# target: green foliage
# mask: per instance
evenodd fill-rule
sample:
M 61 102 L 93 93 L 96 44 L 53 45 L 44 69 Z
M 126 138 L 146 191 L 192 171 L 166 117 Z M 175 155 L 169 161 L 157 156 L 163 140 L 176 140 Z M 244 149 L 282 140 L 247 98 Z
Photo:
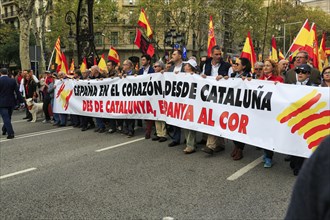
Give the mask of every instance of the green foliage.
M 8 24 L 0 24 L 0 37 L 1 35 L 0 42 L 0 65 L 9 65 L 10 63 L 14 63 L 18 64 L 20 63 L 19 52 L 19 35 L 18 30 L 14 27 Z

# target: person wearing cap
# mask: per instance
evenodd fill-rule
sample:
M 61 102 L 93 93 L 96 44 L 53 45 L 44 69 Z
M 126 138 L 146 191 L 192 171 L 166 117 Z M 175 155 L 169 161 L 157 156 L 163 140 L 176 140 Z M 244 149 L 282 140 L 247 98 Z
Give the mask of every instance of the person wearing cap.
M 323 87 L 330 87 L 330 66 L 326 67 L 323 69 L 321 77 L 322 77 L 322 82 L 320 86 Z
M 295 84 L 297 81 L 295 69 L 295 67 L 299 66 L 303 64 L 307 64 L 308 66 L 308 58 L 309 60 L 308 52 L 304 51 L 300 51 L 295 57 L 294 68 L 293 68 L 288 71 L 287 72 L 285 78 L 285 83 L 290 84 Z M 318 85 L 321 83 L 321 76 L 320 71 L 315 68 L 311 68 L 310 75 L 310 79 L 311 83 Z
M 231 66 L 229 63 L 224 61 L 221 55 L 222 55 L 221 49 L 219 45 L 215 45 L 211 50 L 211 58 L 207 59 L 203 68 L 202 75 L 201 73 L 202 78 L 207 78 L 205 77 L 211 76 L 216 77 L 216 80 L 219 80 L 224 77 L 228 77 L 229 70 Z M 212 154 L 215 152 L 218 152 L 224 150 L 225 145 L 225 141 L 224 138 L 215 136 L 210 134 L 208 134 L 206 144 L 202 149 L 205 153 Z
M 164 121 L 160 121 L 156 120 L 155 122 L 156 132 L 156 136 L 152 138 L 152 141 L 156 141 L 163 142 L 167 141 L 166 134 L 167 132 L 166 127 L 166 123 Z M 154 66 L 153 66 L 156 73 L 162 73 L 165 68 L 165 64 L 162 61 L 158 61 L 154 63 Z
M 182 151 L 186 154 L 190 154 L 196 152 L 196 131 L 188 129 L 184 129 L 184 131 L 186 142 L 186 148 Z M 184 70 L 186 73 L 187 74 L 196 74 L 198 66 L 196 61 L 194 59 L 190 59 L 186 62 L 184 62 Z
M 300 65 L 295 67 L 296 77 L 296 83 L 292 83 L 296 85 L 313 86 L 319 86 L 312 82 L 310 78 L 312 69 L 308 64 L 302 64 Z M 295 156 L 291 156 L 290 159 L 290 167 L 292 168 L 293 172 L 294 175 L 297 176 L 303 164 L 305 159 L 302 157 Z
M 2 118 L 3 122 L 2 131 L 2 135 L 6 135 L 7 133 L 7 139 L 13 139 L 14 137 L 14 132 L 11 121 L 11 117 L 13 112 L 13 110 L 17 102 L 16 101 L 15 94 L 20 103 L 23 103 L 20 105 L 24 105 L 24 101 L 22 96 L 19 90 L 16 82 L 15 79 L 11 79 L 8 75 L 8 71 L 5 67 L 0 70 L 1 77 L 0 75 L 0 114 Z

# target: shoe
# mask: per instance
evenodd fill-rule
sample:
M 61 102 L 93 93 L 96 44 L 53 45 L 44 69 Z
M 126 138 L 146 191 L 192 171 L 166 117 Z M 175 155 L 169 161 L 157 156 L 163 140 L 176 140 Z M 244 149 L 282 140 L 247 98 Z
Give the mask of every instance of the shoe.
M 33 121 L 32 120 L 32 118 L 30 118 L 26 121 L 29 122 Z
M 293 171 L 293 175 L 296 176 L 298 176 L 299 172 L 299 169 L 294 169 Z
M 65 127 L 67 125 L 63 124 L 58 124 L 58 127 Z
M 86 127 L 82 127 L 81 131 L 85 131 L 89 129 Z
M 225 147 L 218 145 L 220 146 L 218 146 L 212 151 L 216 152 L 220 152 L 225 150 Z
M 201 145 L 203 144 L 206 144 L 206 140 L 203 139 L 200 141 L 196 143 Z
M 91 129 L 95 128 L 95 124 L 91 124 L 93 125 L 89 125 L 88 124 L 87 129 Z
M 235 157 L 236 154 L 238 149 L 239 149 L 239 148 L 235 146 L 231 154 L 231 157 Z
M 12 134 L 10 135 L 9 136 L 8 134 L 7 139 L 13 139 L 14 137 L 14 135 Z
M 97 128 L 93 131 L 95 132 L 99 132 L 100 130 L 100 128 Z
M 117 130 L 120 132 L 122 132 L 122 127 L 120 126 L 118 126 Z
M 242 149 L 240 149 L 238 148 L 236 153 L 234 157 L 233 156 L 233 160 L 239 160 L 243 158 L 243 154 L 242 151 L 243 153 Z
M 23 120 L 28 119 L 30 118 L 26 116 L 26 117 L 23 118 Z
M 60 124 L 58 123 L 54 123 L 53 126 L 58 126 Z
M 135 135 L 131 132 L 128 133 L 128 138 L 130 138 L 134 136 Z
M 41 122 L 43 123 L 49 123 L 50 121 L 51 120 L 46 120 L 46 119 Z
M 100 128 L 102 129 L 99 129 L 98 133 L 104 133 L 106 131 L 105 128 Z
M 169 145 L 168 143 L 168 147 L 173 147 L 179 145 L 179 143 L 173 141 L 173 143 L 172 141 Z
M 150 139 L 150 134 L 145 134 L 145 139 Z
M 191 154 L 195 152 L 196 152 L 196 150 L 190 147 L 187 147 L 183 150 L 185 154 Z
M 271 168 L 272 166 L 272 159 L 266 157 L 265 159 L 264 168 Z
M 159 142 L 163 142 L 167 141 L 167 138 L 165 137 L 161 137 L 159 140 Z
M 2 135 L 6 135 L 7 132 L 6 131 L 2 131 Z
M 285 155 L 284 161 L 288 162 L 291 161 L 291 155 L 287 155 L 286 157 Z
M 212 155 L 213 155 L 214 151 L 211 149 L 205 146 L 205 148 L 204 146 L 201 150 L 206 153 Z
M 159 141 L 160 139 L 161 138 L 157 136 L 153 138 L 152 137 L 152 141 Z
M 110 129 L 107 131 L 111 134 L 116 132 L 116 130 L 114 129 Z
M 74 124 L 73 127 L 79 127 L 81 125 L 77 124 Z

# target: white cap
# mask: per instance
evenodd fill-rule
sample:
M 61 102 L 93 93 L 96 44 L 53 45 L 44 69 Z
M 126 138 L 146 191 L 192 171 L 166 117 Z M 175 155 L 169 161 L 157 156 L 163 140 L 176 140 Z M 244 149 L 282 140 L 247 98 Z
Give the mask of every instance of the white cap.
M 197 67 L 197 63 L 194 59 L 190 59 L 187 61 L 182 63 L 187 63 L 191 65 L 192 67 L 196 69 Z

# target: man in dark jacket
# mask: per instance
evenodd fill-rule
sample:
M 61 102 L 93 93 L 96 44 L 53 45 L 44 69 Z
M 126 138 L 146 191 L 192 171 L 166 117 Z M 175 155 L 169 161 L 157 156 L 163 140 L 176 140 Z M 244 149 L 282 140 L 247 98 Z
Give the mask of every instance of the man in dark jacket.
M 24 103 L 24 101 L 19 91 L 17 84 L 15 80 L 8 77 L 8 71 L 5 67 L 0 70 L 1 77 L 0 75 L 0 113 L 3 120 L 2 135 L 8 134 L 7 139 L 13 139 L 14 137 L 14 131 L 11 122 L 11 118 L 16 102 L 15 93 L 20 103 Z M 23 105 L 25 104 L 20 104 Z

